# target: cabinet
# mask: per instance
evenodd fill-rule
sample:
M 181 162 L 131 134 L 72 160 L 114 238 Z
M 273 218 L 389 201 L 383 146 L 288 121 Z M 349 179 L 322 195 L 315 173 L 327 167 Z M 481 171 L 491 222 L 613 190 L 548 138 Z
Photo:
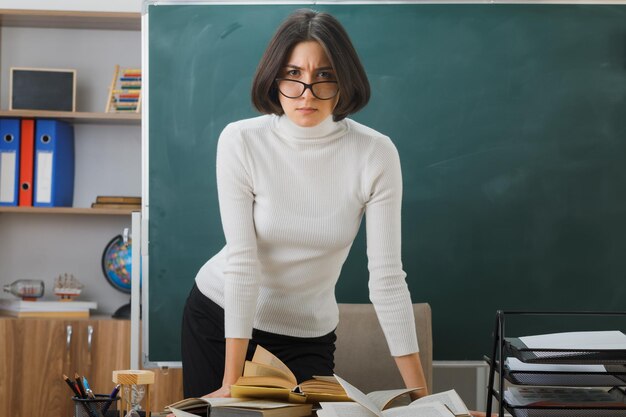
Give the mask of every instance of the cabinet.
M 107 338 L 116 338 L 122 342 L 129 339 L 129 323 L 122 321 L 104 320 L 24 319 L 2 318 L 0 322 L 0 338 L 5 349 L 0 360 L 11 363 L 3 374 L 7 389 L 0 390 L 0 402 L 7 410 L 6 415 L 24 416 L 41 416 L 48 415 L 69 416 L 73 413 L 70 391 L 61 378 L 63 374 L 73 377 L 75 372 L 83 373 L 95 388 L 102 387 L 103 392 L 112 389 L 111 372 L 115 369 L 120 369 L 129 363 L 127 349 L 122 349 L 118 346 L 113 349 L 105 342 Z M 115 334 L 101 333 L 99 324 L 108 322 L 114 324 Z M 103 330 L 111 326 L 103 326 Z M 117 352 L 127 352 L 121 355 Z
M 126 320 L 100 319 L 69 320 L 59 319 L 28 319 L 0 318 L 0 362 L 2 366 L 0 374 L 0 414 L 21 417 L 53 415 L 58 416 L 73 416 L 73 406 L 69 389 L 62 379 L 63 374 L 73 377 L 75 372 L 86 376 L 96 393 L 107 393 L 113 388 L 112 371 L 118 369 L 128 369 L 130 362 L 129 357 L 130 323 Z M 156 370 L 156 381 L 152 388 L 151 410 L 162 410 L 164 406 L 182 398 L 182 373 L 179 368 L 166 374 Z
M 14 348 L 15 344 L 14 341 L 16 337 L 16 320 L 10 319 L 0 319 L 0 415 L 5 416 L 9 416 L 13 414 L 12 402 L 11 400 L 16 390 L 14 384 L 15 376 L 17 372 L 17 361 L 13 359 L 17 356 Z
M 504 333 L 506 316 L 532 316 L 541 318 L 547 316 L 567 317 L 590 316 L 600 321 L 609 316 L 621 316 L 626 318 L 626 312 L 511 312 L 497 311 L 492 357 L 486 359 L 490 366 L 488 388 L 487 415 L 491 417 L 491 408 L 494 397 L 499 403 L 499 415 L 503 417 L 505 409 L 514 417 L 574 416 L 581 417 L 616 417 L 626 415 L 626 397 L 624 389 L 626 385 L 626 347 L 622 346 L 603 345 L 592 340 L 586 341 L 586 346 L 579 345 L 564 347 L 551 344 L 540 347 L 526 346 L 520 338 L 505 337 Z M 560 335 L 554 342 L 558 344 L 564 336 Z

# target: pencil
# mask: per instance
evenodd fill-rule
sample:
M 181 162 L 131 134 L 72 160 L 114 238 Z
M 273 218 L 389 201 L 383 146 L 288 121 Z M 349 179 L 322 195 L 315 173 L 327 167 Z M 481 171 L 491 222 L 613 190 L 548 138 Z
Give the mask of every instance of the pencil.
M 78 384 L 73 382 L 70 378 L 63 374 L 63 378 L 72 391 L 78 399 L 82 399 L 82 397 L 80 393 L 78 388 Z M 93 417 L 93 411 L 89 406 L 87 403 L 82 402 L 82 405 L 85 410 L 90 417 Z
M 75 383 L 68 377 L 65 375 L 63 375 L 63 379 L 64 379 L 66 383 L 70 388 L 75 395 L 75 396 L 80 398 L 80 394 L 76 387 Z
M 82 399 L 86 398 L 86 393 L 80 377 L 76 372 L 75 375 L 75 379 L 76 383 L 79 393 L 79 398 L 83 398 Z

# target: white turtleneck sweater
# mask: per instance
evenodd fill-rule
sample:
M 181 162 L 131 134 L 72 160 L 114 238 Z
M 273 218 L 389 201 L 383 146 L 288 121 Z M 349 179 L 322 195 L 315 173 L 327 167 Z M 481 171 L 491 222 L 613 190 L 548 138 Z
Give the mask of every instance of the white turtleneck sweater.
M 393 357 L 418 352 L 412 305 L 401 261 L 401 216 L 402 178 L 397 150 L 389 138 L 352 120 L 333 121 L 331 116 L 316 127 L 301 128 L 285 117 L 271 115 L 230 123 L 219 137 L 216 162 L 219 205 L 227 245 L 200 269 L 196 277 L 196 283 L 201 292 L 225 309 L 225 337 L 230 338 L 250 338 L 253 327 L 264 331 L 298 337 L 317 337 L 331 332 L 338 324 L 338 309 L 335 297 L 335 285 L 365 213 L 370 296 Z

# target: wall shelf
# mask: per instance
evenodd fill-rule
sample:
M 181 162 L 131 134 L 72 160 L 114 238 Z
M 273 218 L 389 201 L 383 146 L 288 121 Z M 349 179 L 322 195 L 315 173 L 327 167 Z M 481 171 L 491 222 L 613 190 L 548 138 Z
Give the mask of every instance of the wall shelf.
M 75 112 L 59 111 L 45 111 L 23 110 L 0 110 L 0 117 L 46 118 L 63 120 L 71 123 L 86 124 L 115 124 L 140 125 L 141 121 L 141 114 L 136 112 L 122 113 Z
M 66 11 L 32 10 L 6 9 L 0 9 L 0 26 L 43 28 L 97 29 L 116 30 L 132 30 L 139 31 L 141 28 L 141 14 L 129 12 L 100 12 Z
M 0 213 L 36 214 L 62 214 L 85 215 L 106 215 L 129 216 L 136 210 L 118 209 L 85 208 L 69 207 L 27 207 L 3 206 L 0 209 Z

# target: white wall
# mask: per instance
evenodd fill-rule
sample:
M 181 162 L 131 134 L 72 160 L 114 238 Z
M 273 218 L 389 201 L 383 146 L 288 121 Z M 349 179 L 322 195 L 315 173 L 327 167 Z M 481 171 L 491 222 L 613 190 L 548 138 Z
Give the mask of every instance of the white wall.
M 487 397 L 486 397 L 488 377 L 488 367 L 485 362 L 477 361 L 435 361 L 433 364 L 433 392 L 440 392 L 455 389 L 466 404 L 470 410 L 485 411 Z
M 129 300 L 129 296 L 113 289 L 104 278 L 100 265 L 100 259 L 106 244 L 125 227 L 130 227 L 130 216 L 49 215 L 0 213 L 0 284 L 6 284 L 22 278 L 43 279 L 46 285 L 46 298 L 54 299 L 51 290 L 55 277 L 66 272 L 74 274 L 85 286 L 81 299 L 98 301 L 99 306 L 97 313 L 110 314 Z M 59 68 L 72 68 L 77 70 L 77 111 L 104 112 L 115 64 L 139 68 L 141 64 L 141 35 L 139 31 L 126 31 L 3 27 L 0 32 L 0 108 L 8 109 L 9 67 L 14 66 Z M 75 124 L 76 166 L 74 207 L 89 207 L 97 195 L 141 195 L 141 129 L 139 125 L 104 125 Z M 8 294 L 0 293 L 0 297 L 13 297 Z

